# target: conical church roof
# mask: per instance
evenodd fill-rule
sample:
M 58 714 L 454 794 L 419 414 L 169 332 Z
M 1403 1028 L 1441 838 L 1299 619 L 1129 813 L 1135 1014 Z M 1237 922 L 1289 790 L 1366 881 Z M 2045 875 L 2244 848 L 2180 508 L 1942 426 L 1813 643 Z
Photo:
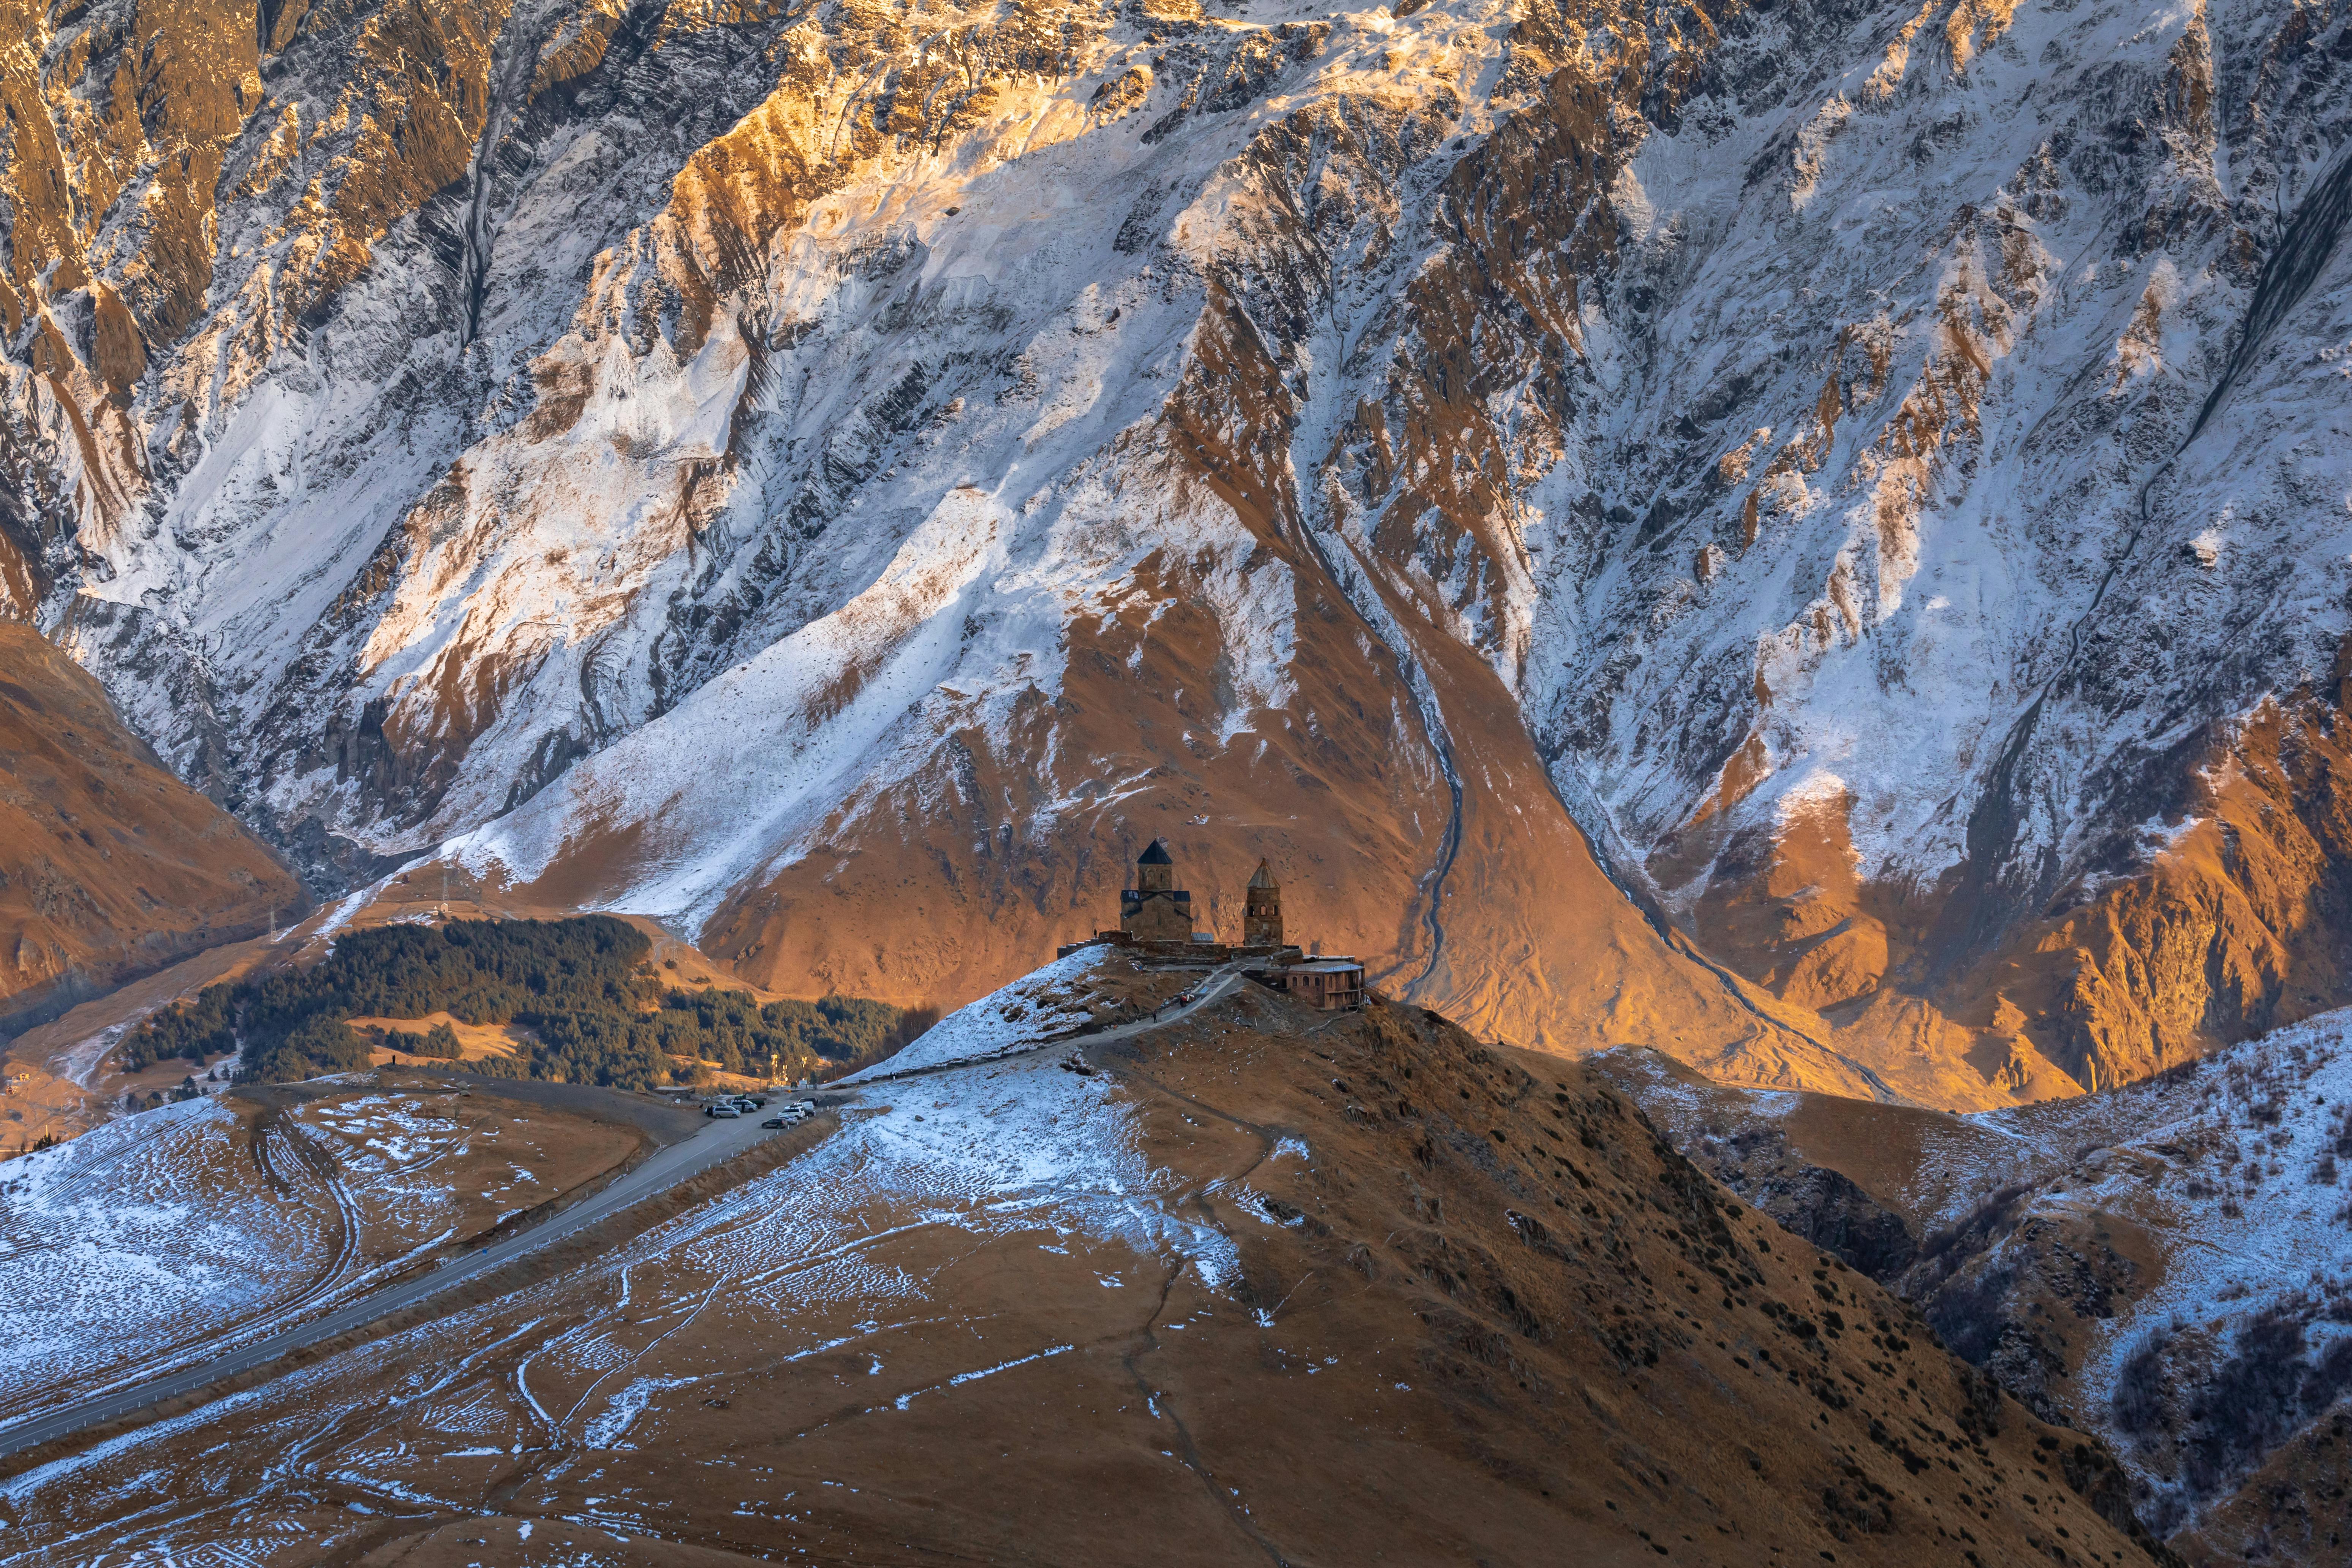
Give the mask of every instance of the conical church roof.
M 1172 865 L 1172 858 L 1162 839 L 1155 838 L 1151 845 L 1139 857 L 1138 865 Z
M 1249 889 L 1272 889 L 1279 890 L 1279 884 L 1271 872 L 1267 859 L 1262 858 L 1258 867 L 1247 884 Z

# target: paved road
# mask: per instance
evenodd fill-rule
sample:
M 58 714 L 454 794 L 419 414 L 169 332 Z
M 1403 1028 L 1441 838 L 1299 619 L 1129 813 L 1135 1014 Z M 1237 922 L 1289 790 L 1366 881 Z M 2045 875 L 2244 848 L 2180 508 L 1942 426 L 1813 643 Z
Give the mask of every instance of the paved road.
M 212 1360 L 0 1426 L 0 1458 L 198 1389 L 407 1308 L 571 1234 L 692 1177 L 772 1134 L 759 1128 L 765 1116 L 713 1121 L 693 1136 L 667 1147 L 600 1192 L 528 1231 L 359 1299 L 322 1317 L 234 1349 Z

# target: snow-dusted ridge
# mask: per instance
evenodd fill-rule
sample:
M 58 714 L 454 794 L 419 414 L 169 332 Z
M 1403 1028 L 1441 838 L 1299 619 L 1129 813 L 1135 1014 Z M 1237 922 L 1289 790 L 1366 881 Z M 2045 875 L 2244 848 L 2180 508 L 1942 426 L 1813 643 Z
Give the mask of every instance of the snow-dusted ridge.
M 839 1080 L 845 1085 L 916 1071 L 982 1061 L 1039 1047 L 1088 1022 L 1089 1015 L 1084 1005 L 1090 978 L 1112 957 L 1111 949 L 1089 946 L 1057 960 L 953 1013 L 885 1061 Z
M 2337 1009 L 2117 1090 L 1959 1117 L 1728 1088 L 1679 1076 L 1653 1057 L 1629 1052 L 1612 1068 L 1685 1152 L 1770 1213 L 1913 1298 L 1948 1340 L 2046 1415 L 2105 1436 L 2140 1486 L 2142 1517 L 2167 1536 L 2207 1518 L 2275 1450 L 2352 1394 L 2352 1009 Z
M 2237 1046 L 2156 1080 L 2083 1100 L 1986 1114 L 1977 1120 L 2015 1140 L 2015 1153 L 1927 1177 L 1953 1181 L 1944 1223 L 1964 1219 L 1968 1199 L 2013 1181 L 2031 1184 L 2033 1215 L 2113 1214 L 2138 1223 L 2160 1240 L 2162 1267 L 2100 1325 L 2076 1374 L 2078 1405 L 2105 1428 L 2151 1493 L 2150 1517 L 2170 1529 L 2221 1497 L 2268 1449 L 2352 1391 L 2352 1011 L 2341 1010 Z

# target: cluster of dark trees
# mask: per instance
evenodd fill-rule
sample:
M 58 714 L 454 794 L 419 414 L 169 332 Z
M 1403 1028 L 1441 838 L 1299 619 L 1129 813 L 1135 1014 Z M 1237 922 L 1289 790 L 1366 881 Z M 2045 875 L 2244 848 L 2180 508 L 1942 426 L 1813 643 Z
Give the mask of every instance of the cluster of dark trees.
M 177 1055 L 197 1063 L 243 1047 L 239 1082 L 290 1080 L 367 1066 L 372 1042 L 348 1026 L 352 1016 L 415 1018 L 439 1010 L 470 1025 L 520 1025 L 532 1038 L 527 1057 L 478 1060 L 471 1070 L 638 1089 L 690 1079 L 700 1061 L 734 1072 L 830 1078 L 880 1060 L 936 1020 L 936 1014 L 852 997 L 759 1004 L 748 993 L 667 988 L 647 963 L 650 942 L 628 923 L 607 915 L 551 921 L 501 921 L 380 927 L 341 935 L 328 958 L 310 967 L 214 986 L 152 1016 L 125 1039 L 118 1054 L 127 1072 Z M 455 1059 L 460 1053 L 455 1032 L 443 1024 L 428 1033 L 394 1033 L 385 1042 L 415 1054 Z
M 462 1058 L 462 1045 L 454 1029 L 447 1023 L 441 1023 L 422 1033 L 398 1030 L 386 1030 L 383 1035 L 384 1045 L 412 1055 L 435 1058 L 455 1060 Z

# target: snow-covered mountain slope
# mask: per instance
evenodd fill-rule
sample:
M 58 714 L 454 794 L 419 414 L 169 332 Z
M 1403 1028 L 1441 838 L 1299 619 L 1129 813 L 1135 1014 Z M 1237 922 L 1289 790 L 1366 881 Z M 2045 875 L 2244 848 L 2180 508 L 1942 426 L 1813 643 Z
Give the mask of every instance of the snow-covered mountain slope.
M 710 8 L 682 0 L 231 7 L 104 0 L 68 14 L 20 4 L 5 165 L 8 590 L 97 671 L 168 758 L 338 886 L 435 847 L 551 901 L 625 906 L 673 921 L 761 981 L 946 1000 L 987 991 L 1104 910 L 1136 847 L 1167 831 L 1219 916 L 1269 851 L 1313 930 L 1480 1028 L 1562 1047 L 1648 1038 L 1736 1069 L 1970 1105 L 2123 1079 L 2332 998 L 2347 839 L 2331 805 L 2347 514 L 2340 468 L 2346 18 L 2326 5 L 1970 1 L 1563 9 L 1535 0 L 1318 9 L 1281 0 L 879 7 L 856 0 Z M 1789 1006 L 1696 963 L 1619 899 L 1612 879 Z
M 2344 1561 L 2346 1541 L 2328 1542 L 2326 1510 L 2313 1507 L 2352 1479 L 2352 1450 L 2326 1440 L 2352 1395 L 2352 1014 L 2334 1011 L 2114 1092 L 1961 1118 L 1809 1095 L 1757 1095 L 1680 1078 L 1654 1058 L 1603 1058 L 1683 1151 L 1786 1225 L 1847 1257 L 1914 1300 L 1956 1351 L 1990 1370 L 2046 1417 L 2103 1434 L 2136 1475 L 2141 1516 L 2162 1534 L 2182 1533 L 2200 1561 L 2259 1561 L 2258 1544 L 2283 1562 Z M 2294 1486 L 2266 1480 L 2264 1468 L 2305 1447 L 2316 1453 Z

